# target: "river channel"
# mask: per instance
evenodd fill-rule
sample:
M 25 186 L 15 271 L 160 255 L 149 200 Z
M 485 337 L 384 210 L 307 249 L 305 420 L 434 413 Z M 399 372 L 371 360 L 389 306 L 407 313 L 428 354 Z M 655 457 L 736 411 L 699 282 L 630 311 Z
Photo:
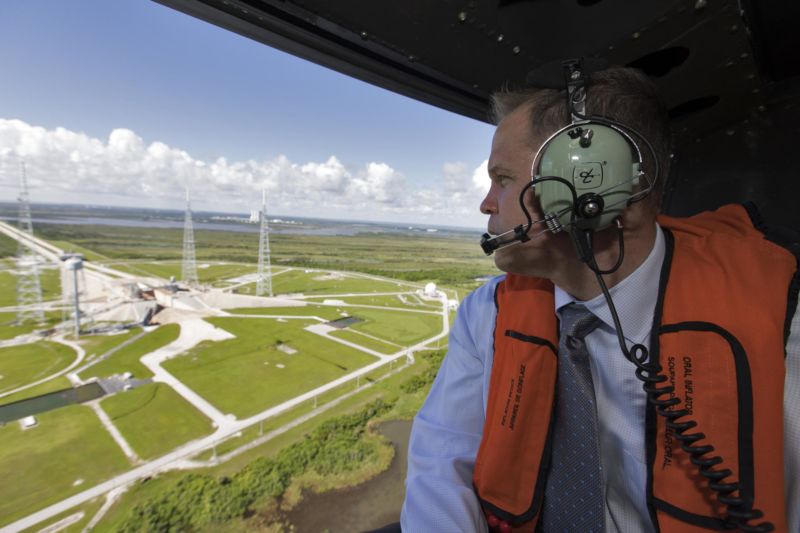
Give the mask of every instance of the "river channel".
M 411 421 L 390 421 L 380 425 L 378 431 L 391 441 L 395 449 L 395 454 L 389 468 L 368 481 L 357 486 L 318 494 L 305 492 L 301 503 L 286 515 L 289 521 L 298 533 L 313 532 L 348 533 L 370 531 L 399 521 L 401 508 L 404 497 L 404 481 L 406 473 L 408 439 L 411 428 Z

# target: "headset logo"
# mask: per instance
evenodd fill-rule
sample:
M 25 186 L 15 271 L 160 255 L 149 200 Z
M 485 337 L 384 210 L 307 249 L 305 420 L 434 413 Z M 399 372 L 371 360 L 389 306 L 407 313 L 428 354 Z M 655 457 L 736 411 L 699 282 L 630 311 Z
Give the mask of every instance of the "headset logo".
M 588 162 L 575 166 L 573 170 L 573 182 L 578 189 L 593 189 L 601 186 L 603 181 L 603 165 L 599 162 Z

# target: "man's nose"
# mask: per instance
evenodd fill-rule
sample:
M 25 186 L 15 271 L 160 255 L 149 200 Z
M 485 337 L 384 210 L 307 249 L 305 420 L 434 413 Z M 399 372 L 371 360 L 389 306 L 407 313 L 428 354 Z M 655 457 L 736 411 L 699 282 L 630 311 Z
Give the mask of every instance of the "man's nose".
M 480 205 L 480 210 L 482 214 L 489 215 L 497 213 L 497 201 L 495 196 L 491 188 Z

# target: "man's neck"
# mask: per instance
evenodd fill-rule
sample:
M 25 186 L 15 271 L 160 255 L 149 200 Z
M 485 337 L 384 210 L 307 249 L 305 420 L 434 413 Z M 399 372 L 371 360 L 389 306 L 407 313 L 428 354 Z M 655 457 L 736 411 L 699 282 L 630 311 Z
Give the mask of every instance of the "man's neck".
M 552 282 L 578 300 L 583 301 L 590 300 L 602 292 L 594 272 L 584 263 L 580 261 L 575 253 L 572 257 L 562 263 L 557 270 L 548 277 Z M 610 288 L 622 281 L 643 263 L 653 248 L 656 236 L 656 224 L 652 223 L 635 231 L 624 230 L 625 251 L 623 262 L 617 271 L 604 276 L 605 283 Z M 616 231 L 607 231 L 595 236 L 595 257 L 597 264 L 601 270 L 606 270 L 612 267 L 617 261 L 620 250 L 618 244 Z

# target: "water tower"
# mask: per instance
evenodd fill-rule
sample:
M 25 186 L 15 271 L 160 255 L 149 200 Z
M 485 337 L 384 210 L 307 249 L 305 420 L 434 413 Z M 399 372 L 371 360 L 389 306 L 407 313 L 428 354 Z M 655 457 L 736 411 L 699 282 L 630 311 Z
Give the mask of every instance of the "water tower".
M 79 275 L 83 270 L 83 261 L 84 259 L 82 254 L 72 253 L 74 254 L 63 254 L 61 258 L 67 271 L 72 272 L 73 284 L 74 327 L 75 337 L 79 339 L 80 331 L 80 325 L 81 315 L 79 303 Z

